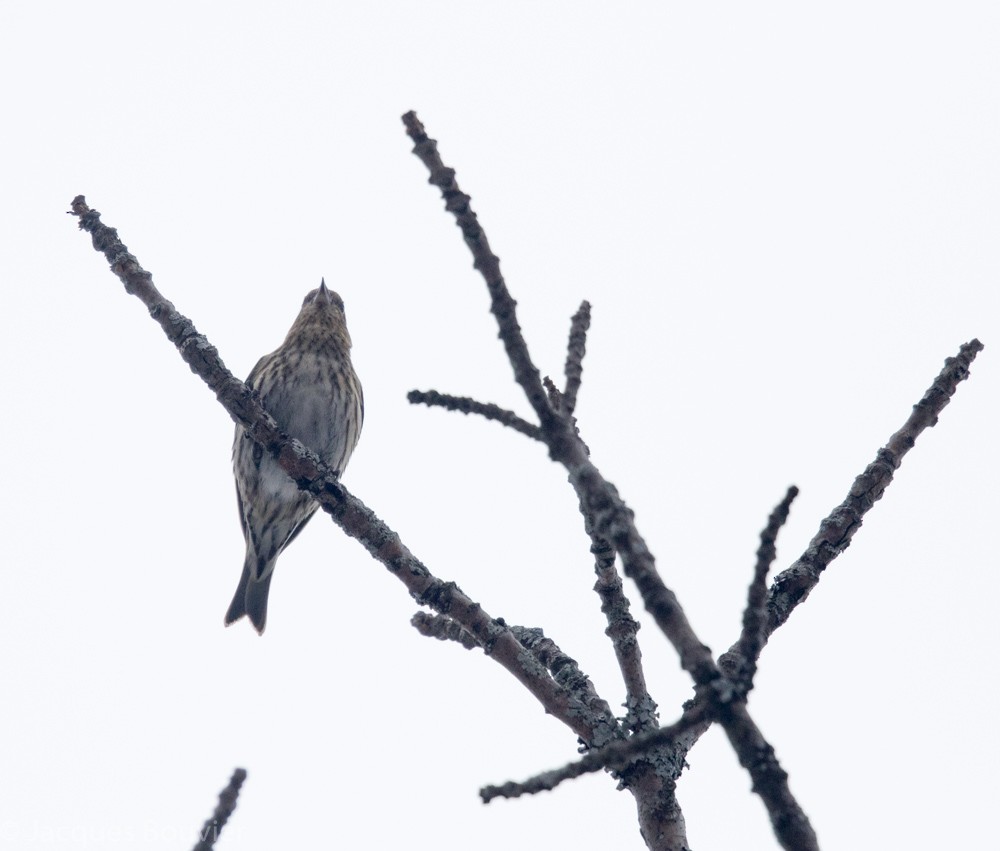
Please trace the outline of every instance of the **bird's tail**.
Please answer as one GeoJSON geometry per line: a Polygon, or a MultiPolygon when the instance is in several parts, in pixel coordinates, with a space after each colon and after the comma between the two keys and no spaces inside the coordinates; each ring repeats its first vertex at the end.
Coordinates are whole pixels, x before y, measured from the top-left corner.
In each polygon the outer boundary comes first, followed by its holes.
{"type": "Polygon", "coordinates": [[[225,625],[228,626],[246,615],[249,619],[259,634],[263,634],[266,623],[266,618],[269,588],[274,569],[262,571],[264,577],[259,580],[254,580],[251,574],[250,563],[252,555],[248,554],[236,592],[225,617],[225,625]]]}

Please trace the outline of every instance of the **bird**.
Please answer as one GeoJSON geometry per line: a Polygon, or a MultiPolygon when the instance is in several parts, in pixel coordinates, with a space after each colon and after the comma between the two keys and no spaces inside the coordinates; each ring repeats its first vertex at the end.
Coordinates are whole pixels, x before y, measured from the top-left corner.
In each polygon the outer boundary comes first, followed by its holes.
{"type": "MultiPolygon", "coordinates": [[[[284,432],[313,450],[338,477],[342,475],[358,441],[364,417],[363,389],[350,361],[351,339],[346,324],[343,299],[322,283],[306,295],[300,311],[281,346],[258,361],[245,381],[284,432]]],[[[260,635],[265,630],[270,585],[278,556],[298,535],[319,507],[313,497],[299,487],[269,454],[237,424],[233,447],[233,465],[239,515],[246,546],[244,565],[237,589],[225,617],[226,627],[246,616],[260,635]]]]}

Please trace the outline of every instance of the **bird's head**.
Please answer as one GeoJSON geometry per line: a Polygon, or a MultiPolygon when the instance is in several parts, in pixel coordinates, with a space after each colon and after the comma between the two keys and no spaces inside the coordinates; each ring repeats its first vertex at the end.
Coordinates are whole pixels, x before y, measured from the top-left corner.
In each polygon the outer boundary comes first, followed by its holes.
{"type": "Polygon", "coordinates": [[[304,298],[299,314],[289,332],[289,338],[301,335],[318,338],[334,338],[349,349],[351,345],[351,339],[347,329],[343,300],[337,293],[326,287],[325,280],[321,278],[321,283],[319,287],[310,291],[304,298]]]}

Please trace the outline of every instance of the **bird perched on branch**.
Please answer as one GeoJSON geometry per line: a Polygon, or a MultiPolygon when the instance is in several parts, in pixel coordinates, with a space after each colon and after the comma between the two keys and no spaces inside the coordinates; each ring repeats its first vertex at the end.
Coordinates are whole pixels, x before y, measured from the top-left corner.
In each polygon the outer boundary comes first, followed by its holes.
{"type": "MultiPolygon", "coordinates": [[[[339,476],[343,473],[360,435],[364,411],[362,387],[350,361],[351,339],[347,329],[342,298],[322,284],[306,296],[299,314],[280,347],[257,362],[246,382],[259,396],[261,402],[283,431],[312,450],[339,476]]],[[[237,425],[233,450],[233,463],[240,519],[246,543],[246,554],[240,582],[225,618],[226,626],[246,615],[261,635],[265,628],[269,588],[277,558],[314,514],[319,504],[306,492],[301,490],[273,458],[237,425]]]]}

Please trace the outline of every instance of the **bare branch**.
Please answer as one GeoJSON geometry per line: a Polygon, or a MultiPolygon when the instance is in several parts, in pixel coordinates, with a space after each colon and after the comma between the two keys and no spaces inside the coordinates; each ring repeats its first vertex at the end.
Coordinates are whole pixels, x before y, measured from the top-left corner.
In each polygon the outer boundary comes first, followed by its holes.
{"type": "Polygon", "coordinates": [[[221,404],[249,436],[271,454],[301,489],[307,491],[348,535],[356,539],[404,585],[415,600],[453,618],[475,637],[487,654],[511,673],[543,704],[545,710],[564,723],[585,741],[605,740],[608,720],[595,716],[568,691],[557,684],[539,662],[520,645],[503,622],[493,618],[454,584],[437,579],[404,545],[398,536],[359,499],[351,494],[313,451],[284,434],[248,388],[227,369],[216,349],[153,285],[151,273],[146,272],[118,237],[116,230],[103,225],[98,212],[89,208],[81,195],[72,202],[72,213],[79,217],[80,228],[91,234],[95,249],[103,253],[128,292],[140,298],[194,372],[215,392],[221,404]]]}
{"type": "Polygon", "coordinates": [[[483,275],[491,296],[491,309],[501,329],[501,337],[514,371],[516,381],[523,389],[543,428],[555,419],[555,415],[548,403],[539,371],[532,362],[514,310],[515,305],[500,271],[499,259],[493,254],[485,234],[470,204],[470,197],[462,192],[455,180],[455,171],[443,164],[438,154],[436,141],[429,138],[415,113],[411,111],[402,117],[407,132],[414,143],[413,151],[424,164],[430,173],[429,182],[440,189],[448,211],[452,213],[474,258],[474,267],[483,275]]]}
{"type": "Polygon", "coordinates": [[[521,644],[543,664],[557,682],[571,692],[596,715],[606,717],[610,723],[603,729],[607,736],[605,740],[588,742],[588,747],[601,748],[610,741],[623,739],[623,735],[611,708],[597,693],[589,677],[582,672],[577,662],[566,654],[549,638],[545,637],[542,629],[511,625],[511,631],[521,644]]]}
{"type": "Polygon", "coordinates": [[[619,740],[611,742],[602,748],[591,751],[578,760],[562,767],[541,773],[521,783],[510,781],[499,786],[491,785],[482,788],[479,794],[485,804],[496,798],[513,798],[553,789],[563,782],[586,774],[604,770],[622,772],[638,759],[643,759],[656,749],[673,744],[687,731],[701,725],[708,717],[704,704],[690,710],[686,710],[674,724],[633,736],[627,740],[619,740]]]}
{"type": "Polygon", "coordinates": [[[484,277],[491,299],[491,310],[498,323],[499,331],[517,380],[537,414],[551,457],[568,467],[571,482],[593,518],[597,532],[611,541],[621,554],[626,575],[636,581],[647,607],[680,655],[682,667],[691,673],[697,683],[706,683],[720,675],[710,650],[697,638],[676,597],[665,585],[657,573],[652,555],[634,526],[631,512],[623,503],[614,488],[591,462],[568,417],[562,416],[551,404],[537,368],[533,364],[516,316],[516,305],[499,270],[499,262],[491,250],[486,236],[470,206],[470,197],[459,190],[454,170],[444,165],[437,151],[437,142],[428,138],[423,126],[413,111],[402,116],[407,133],[415,143],[414,151],[430,172],[429,183],[440,187],[448,210],[454,214],[475,260],[475,267],[484,277]]]}
{"type": "Polygon", "coordinates": [[[776,557],[776,539],[779,531],[787,520],[791,504],[799,492],[797,487],[791,485],[783,499],[770,515],[765,529],[761,532],[753,578],[749,587],[747,603],[743,617],[743,627],[738,644],[738,654],[745,664],[740,670],[730,671],[723,668],[740,690],[746,695],[752,689],[754,676],[756,672],[756,661],[763,645],[767,595],[766,578],[771,565],[776,557]]]}
{"type": "Polygon", "coordinates": [[[629,602],[616,567],[616,551],[608,541],[596,533],[591,519],[581,501],[580,507],[586,531],[591,540],[591,551],[595,558],[595,571],[597,578],[594,588],[602,602],[601,610],[605,615],[608,624],[605,631],[611,640],[626,689],[626,707],[625,728],[632,733],[639,733],[657,727],[657,706],[647,689],[637,635],[640,625],[631,615],[629,602]]]}
{"type": "Polygon", "coordinates": [[[464,414],[476,414],[500,423],[536,440],[542,441],[541,431],[539,427],[521,418],[514,412],[491,403],[485,403],[466,397],[460,397],[439,393],[433,390],[427,391],[412,390],[406,395],[410,404],[422,404],[432,407],[442,407],[450,411],[458,411],[464,414]]]}
{"type": "Polygon", "coordinates": [[[935,425],[940,414],[956,391],[958,384],[968,378],[971,365],[984,346],[977,338],[961,345],[958,356],[947,358],[944,366],[904,424],[877,453],[875,459],[855,480],[845,500],[826,517],[805,551],[790,567],[778,574],[768,592],[767,609],[768,614],[763,635],[764,642],[787,620],[793,610],[805,600],[828,565],[849,546],[867,513],[882,496],[907,453],[924,430],[935,425]]]}
{"type": "Polygon", "coordinates": [[[241,768],[236,768],[227,786],[220,792],[218,803],[211,817],[203,825],[199,840],[194,847],[193,851],[211,851],[221,832],[236,808],[238,797],[242,786],[247,776],[247,772],[241,768]]]}
{"type": "Polygon", "coordinates": [[[579,446],[570,444],[565,462],[571,481],[585,509],[593,518],[595,532],[610,542],[619,553],[625,574],[635,582],[642,596],[646,608],[679,654],[682,667],[691,674],[697,684],[706,684],[720,675],[709,648],[697,637],[674,593],[664,583],[655,566],[655,559],[635,526],[633,513],[620,498],[615,487],[605,479],[579,446]]]}
{"type": "MultiPolygon", "coordinates": [[[[845,500],[826,517],[805,552],[788,568],[777,576],[768,592],[765,604],[767,615],[761,624],[752,659],[743,655],[748,651],[743,636],[719,658],[720,668],[736,678],[741,671],[754,669],[767,639],[788,619],[793,610],[804,601],[830,562],[846,549],[865,516],[883,494],[905,455],[923,430],[936,424],[938,417],[956,390],[959,383],[968,377],[971,364],[983,346],[976,338],[960,347],[958,356],[946,358],[945,365],[903,425],[877,453],[875,459],[855,480],[845,500]]],[[[710,725],[704,724],[691,745],[710,725]]],[[[695,702],[707,700],[706,695],[700,695],[695,702]]]]}
{"type": "Polygon", "coordinates": [[[610,484],[590,460],[585,446],[576,433],[571,417],[551,402],[560,395],[550,380],[548,400],[516,318],[516,306],[499,271],[499,262],[490,249],[485,235],[469,205],[469,197],[459,190],[453,169],[445,167],[437,153],[436,141],[430,140],[413,111],[402,117],[408,133],[416,144],[414,150],[430,172],[430,183],[441,187],[447,209],[455,214],[466,241],[487,284],[494,316],[517,380],[538,415],[541,428],[552,458],[565,466],[586,514],[593,517],[595,531],[619,550],[625,574],[635,581],[647,608],[679,654],[682,667],[691,674],[697,685],[710,691],[714,711],[754,781],[754,787],[768,806],[778,839],[787,847],[810,848],[810,844],[786,844],[801,841],[811,830],[807,818],[795,802],[787,786],[787,779],[774,760],[758,759],[760,749],[769,745],[744,708],[732,706],[736,694],[717,666],[709,648],[698,639],[674,593],[664,583],[655,566],[655,560],[634,524],[633,515],[610,484]]]}
{"type": "MultiPolygon", "coordinates": [[[[599,578],[595,588],[602,597],[602,609],[609,618],[608,634],[612,637],[615,649],[626,683],[627,727],[634,731],[654,727],[656,722],[656,705],[647,692],[636,635],[639,625],[629,614],[629,604],[624,595],[621,582],[614,565],[615,558],[614,549],[605,541],[594,533],[590,522],[585,516],[585,523],[592,542],[592,553],[610,548],[610,558],[603,563],[598,556],[595,566],[599,578]]],[[[541,429],[517,416],[514,412],[469,398],[441,394],[436,391],[413,391],[406,396],[411,403],[442,407],[467,413],[475,413],[500,422],[535,439],[542,440],[541,429]]],[[[586,328],[589,323],[589,304],[585,301],[573,319],[574,330],[571,334],[570,343],[571,351],[576,350],[582,359],[586,328]]],[[[554,410],[565,410],[565,397],[547,376],[542,382],[554,410]]],[[[430,629],[430,625],[426,624],[418,629],[430,629]]]]}
{"type": "MultiPolygon", "coordinates": [[[[539,417],[548,436],[566,427],[552,415],[556,409],[572,413],[580,383],[586,336],[590,321],[590,304],[584,301],[572,319],[566,366],[567,395],[562,395],[549,378],[539,383],[540,374],[532,362],[516,316],[516,303],[510,294],[499,270],[499,262],[490,249],[487,238],[470,204],[470,198],[459,190],[454,170],[445,166],[439,157],[436,141],[429,139],[415,112],[403,116],[404,125],[415,144],[414,151],[430,172],[429,182],[441,189],[448,210],[454,214],[475,260],[475,267],[483,275],[491,296],[492,311],[497,318],[501,336],[518,381],[539,417]]],[[[624,621],[619,623],[616,651],[629,657],[625,664],[631,685],[628,700],[629,712],[635,715],[633,723],[644,725],[655,719],[655,707],[646,690],[634,636],[638,625],[630,616],[631,630],[624,621]]],[[[614,585],[612,581],[603,586],[613,594],[614,585]]],[[[542,431],[531,425],[533,438],[542,431]]],[[[620,601],[614,607],[615,612],[623,611],[620,601]]],[[[410,401],[424,401],[411,395],[410,401]]],[[[628,606],[626,601],[624,611],[627,616],[628,606]]]]}
{"type": "Polygon", "coordinates": [[[788,776],[779,763],[773,749],[760,732],[748,713],[745,702],[737,699],[718,709],[717,719],[721,724],[742,765],[752,777],[754,791],[765,804],[775,834],[783,848],[793,851],[819,851],[818,840],[807,817],[792,794],[788,784],[788,776]]]}
{"type": "MultiPolygon", "coordinates": [[[[476,259],[475,266],[486,280],[494,316],[517,380],[536,412],[552,459],[564,464],[586,513],[593,517],[596,533],[610,541],[621,555],[624,573],[636,582],[647,609],[679,654],[682,667],[689,672],[697,685],[709,690],[715,710],[739,756],[768,807],[783,807],[769,812],[780,842],[797,841],[804,835],[797,828],[803,825],[810,830],[808,820],[791,796],[784,774],[767,770],[772,763],[759,760],[755,751],[768,744],[745,711],[728,710],[735,696],[729,683],[717,666],[709,648],[698,639],[674,593],[665,584],[657,571],[654,558],[635,525],[632,512],[626,507],[612,484],[603,478],[574,429],[571,417],[549,403],[516,318],[516,306],[499,271],[499,262],[489,248],[485,235],[469,205],[469,197],[459,190],[453,169],[445,167],[437,153],[436,141],[430,140],[413,111],[402,116],[408,133],[416,143],[414,151],[431,173],[430,182],[441,187],[447,209],[455,214],[466,241],[476,259]],[[777,830],[782,826],[794,828],[794,836],[777,830]]],[[[807,845],[786,845],[786,847],[812,847],[807,845]]]]}
{"type": "MultiPolygon", "coordinates": [[[[581,671],[577,662],[562,651],[551,639],[546,637],[542,629],[511,625],[509,630],[525,649],[533,655],[538,662],[546,668],[556,682],[565,688],[591,709],[594,714],[608,719],[610,723],[601,730],[612,740],[620,740],[623,734],[609,705],[597,693],[589,677],[581,671]]],[[[479,646],[475,637],[449,616],[417,612],[411,619],[412,624],[421,634],[441,640],[455,641],[469,650],[479,646]]],[[[598,748],[605,744],[607,740],[589,742],[590,747],[598,748]]]]}
{"type": "Polygon", "coordinates": [[[589,329],[591,317],[591,306],[588,301],[584,300],[572,318],[567,350],[567,359],[565,365],[566,384],[563,394],[565,411],[569,414],[574,413],[578,393],[582,379],[582,362],[585,355],[587,333],[589,329]]]}
{"type": "MultiPolygon", "coordinates": [[[[875,461],[856,479],[847,498],[825,520],[803,556],[776,578],[767,596],[767,618],[760,633],[761,647],[817,583],[822,570],[847,547],[866,513],[883,494],[904,456],[924,429],[933,425],[962,380],[968,377],[970,365],[983,346],[977,339],[962,346],[957,356],[946,360],[945,367],[917,405],[904,425],[877,454],[875,461]]],[[[773,751],[739,700],[726,692],[725,680],[710,680],[697,699],[709,701],[713,706],[712,713],[722,725],[743,766],[751,773],[755,790],[766,804],[777,836],[785,848],[814,848],[815,837],[806,817],[790,792],[786,774],[779,765],[773,751]]],[[[616,522],[624,533],[611,538],[622,554],[629,575],[627,553],[620,542],[628,542],[633,534],[640,568],[644,569],[643,561],[653,557],[644,555],[641,538],[629,528],[631,513],[611,500],[605,507],[620,518],[616,522]]],[[[642,591],[647,607],[663,599],[669,605],[672,592],[657,589],[658,575],[652,581],[652,594],[642,591]]],[[[726,660],[723,669],[733,670],[733,660],[726,660]]],[[[738,643],[728,653],[739,653],[738,643]]],[[[708,727],[706,722],[693,739],[708,727]]],[[[594,494],[600,495],[599,487],[595,487],[594,494]]],[[[736,662],[738,671],[744,663],[736,662]]]]}
{"type": "Polygon", "coordinates": [[[451,640],[470,650],[480,647],[479,643],[473,635],[462,627],[458,622],[447,616],[418,611],[411,617],[411,623],[421,635],[442,640],[451,640]]]}
{"type": "Polygon", "coordinates": [[[556,411],[564,412],[562,393],[549,376],[543,377],[543,386],[547,394],[550,406],[556,411]]]}

